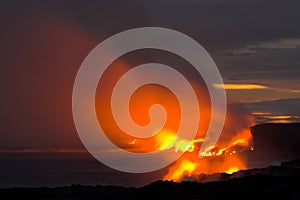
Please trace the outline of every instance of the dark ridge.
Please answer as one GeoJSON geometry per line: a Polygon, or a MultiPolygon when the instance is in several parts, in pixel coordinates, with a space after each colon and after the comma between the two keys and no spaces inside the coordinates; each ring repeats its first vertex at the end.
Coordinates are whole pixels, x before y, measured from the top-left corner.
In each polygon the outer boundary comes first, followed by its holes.
{"type": "Polygon", "coordinates": [[[282,162],[281,165],[283,167],[287,167],[300,168],[300,158],[296,159],[290,161],[282,162]]]}
{"type": "Polygon", "coordinates": [[[226,181],[209,182],[205,183],[191,182],[184,182],[178,183],[167,181],[159,181],[140,188],[130,188],[111,186],[93,186],[73,185],[68,187],[48,188],[20,188],[0,189],[0,194],[2,198],[7,199],[32,199],[30,200],[40,199],[44,200],[49,199],[84,199],[88,200],[101,199],[181,199],[214,199],[218,198],[225,199],[244,199],[269,198],[296,199],[300,196],[299,184],[300,178],[298,177],[289,177],[260,175],[255,175],[246,177],[233,179],[226,181]]]}

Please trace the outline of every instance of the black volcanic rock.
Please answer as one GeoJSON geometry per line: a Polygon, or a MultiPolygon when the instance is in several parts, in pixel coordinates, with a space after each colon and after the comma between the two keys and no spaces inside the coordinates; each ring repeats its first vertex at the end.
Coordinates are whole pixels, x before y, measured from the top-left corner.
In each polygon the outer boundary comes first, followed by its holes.
{"type": "Polygon", "coordinates": [[[289,167],[296,168],[300,168],[300,158],[296,159],[290,161],[282,162],[281,165],[283,167],[289,167]]]}
{"type": "Polygon", "coordinates": [[[294,167],[288,167],[275,166],[266,168],[256,169],[242,170],[232,174],[219,173],[220,181],[213,181],[204,183],[195,181],[184,181],[180,183],[169,181],[157,181],[142,187],[138,188],[131,187],[131,188],[119,186],[92,186],[74,185],[62,187],[50,188],[45,187],[39,188],[14,188],[0,189],[0,195],[1,199],[15,199],[46,200],[50,199],[59,200],[72,199],[81,200],[112,199],[146,199],[161,199],[166,200],[170,199],[174,200],[187,199],[231,199],[279,199],[299,199],[300,195],[299,185],[300,179],[300,168],[294,167]]]}
{"type": "Polygon", "coordinates": [[[77,199],[79,200],[84,199],[88,200],[103,199],[161,199],[165,200],[170,199],[174,200],[185,199],[239,199],[259,199],[263,198],[268,199],[299,199],[300,191],[298,187],[300,179],[299,176],[291,176],[285,177],[281,176],[259,175],[253,175],[251,176],[231,179],[227,181],[219,181],[203,183],[195,182],[183,182],[179,183],[167,181],[158,181],[139,188],[129,188],[113,186],[91,186],[73,185],[68,187],[48,188],[20,188],[0,189],[0,196],[4,199],[32,199],[30,200],[40,199],[44,200],[49,199],[77,199]]]}
{"type": "Polygon", "coordinates": [[[254,150],[253,155],[250,159],[257,159],[268,160],[272,161],[277,160],[281,161],[293,159],[300,157],[300,123],[293,123],[287,124],[281,123],[271,123],[267,124],[261,124],[251,127],[251,132],[253,136],[254,142],[254,150]]]}

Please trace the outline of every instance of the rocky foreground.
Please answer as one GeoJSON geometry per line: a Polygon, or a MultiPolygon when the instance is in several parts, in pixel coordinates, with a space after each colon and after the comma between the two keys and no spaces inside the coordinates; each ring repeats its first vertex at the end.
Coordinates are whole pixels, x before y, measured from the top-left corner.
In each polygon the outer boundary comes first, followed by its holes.
{"type": "Polygon", "coordinates": [[[0,193],[1,199],[62,199],[87,199],[91,200],[98,199],[170,199],[174,200],[177,199],[243,199],[300,199],[300,176],[299,159],[294,161],[282,164],[281,166],[258,169],[245,170],[237,172],[231,175],[219,174],[219,181],[204,182],[200,182],[200,177],[204,178],[204,175],[199,176],[199,181],[184,181],[179,183],[168,181],[158,181],[142,187],[136,188],[132,187],[128,188],[119,186],[91,186],[75,185],[63,187],[51,188],[42,187],[40,188],[12,188],[0,189],[0,193]]]}
{"type": "Polygon", "coordinates": [[[300,195],[299,185],[300,181],[300,177],[285,177],[258,175],[246,177],[235,179],[231,179],[227,181],[222,181],[202,183],[196,182],[183,182],[179,183],[164,181],[155,182],[140,188],[127,188],[116,186],[91,186],[73,185],[69,187],[49,188],[21,188],[1,189],[0,192],[1,198],[6,199],[79,199],[87,199],[91,200],[98,199],[176,199],[269,199],[273,198],[280,199],[299,199],[300,195]]]}

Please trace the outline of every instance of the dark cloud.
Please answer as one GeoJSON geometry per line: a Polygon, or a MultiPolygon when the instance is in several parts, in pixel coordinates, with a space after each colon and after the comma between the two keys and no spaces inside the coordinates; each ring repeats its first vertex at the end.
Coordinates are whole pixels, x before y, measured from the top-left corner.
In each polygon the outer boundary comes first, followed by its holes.
{"type": "Polygon", "coordinates": [[[231,51],[226,54],[227,57],[238,57],[251,55],[257,53],[253,50],[245,49],[246,50],[242,49],[241,50],[231,51]]]}
{"type": "MultiPolygon", "coordinates": [[[[292,81],[300,80],[300,48],[284,49],[273,49],[265,48],[263,49],[252,49],[256,52],[250,56],[238,56],[240,52],[248,52],[248,50],[237,51],[229,58],[223,60],[224,67],[220,69],[225,79],[235,81],[247,80],[251,82],[258,80],[260,84],[270,84],[270,81],[277,80],[279,84],[281,81],[285,88],[297,88],[292,81]],[[288,84],[287,79],[291,82],[288,84]]],[[[273,85],[274,83],[271,84],[272,85],[278,88],[278,84],[273,85]]]]}
{"type": "Polygon", "coordinates": [[[217,0],[210,1],[206,0],[192,0],[184,1],[178,0],[152,1],[142,0],[124,1],[120,0],[106,1],[89,1],[89,2],[64,0],[66,1],[36,1],[32,0],[25,3],[21,1],[14,3],[6,2],[7,6],[2,7],[3,13],[5,20],[5,24],[9,24],[13,20],[20,20],[22,16],[35,10],[45,10],[57,16],[72,18],[83,26],[87,28],[87,31],[107,37],[115,33],[128,29],[143,26],[161,26],[181,31],[193,37],[211,51],[219,51],[223,49],[233,49],[254,42],[278,39],[283,38],[293,38],[299,36],[300,31],[300,27],[295,25],[300,23],[300,19],[298,9],[300,2],[295,0],[281,1],[276,1],[268,0],[263,2],[258,0],[242,0],[244,1],[231,0],[227,1],[217,0]]]}

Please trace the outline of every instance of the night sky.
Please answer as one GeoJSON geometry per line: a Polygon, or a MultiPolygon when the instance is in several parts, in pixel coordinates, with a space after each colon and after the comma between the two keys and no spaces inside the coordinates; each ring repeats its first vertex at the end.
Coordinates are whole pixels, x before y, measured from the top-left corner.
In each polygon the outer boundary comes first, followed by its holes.
{"type": "Polygon", "coordinates": [[[23,149],[34,152],[43,149],[82,149],[82,144],[76,132],[72,116],[72,90],[76,74],[83,60],[94,47],[107,38],[122,31],[134,28],[150,26],[170,28],[181,32],[191,37],[200,43],[209,53],[216,63],[224,80],[228,101],[233,104],[240,104],[251,112],[256,119],[256,123],[275,122],[300,122],[300,2],[296,0],[277,1],[271,0],[262,1],[258,0],[172,0],[94,1],[1,1],[0,12],[0,42],[1,46],[0,61],[0,84],[1,100],[0,125],[1,129],[0,140],[0,151],[13,151],[23,149]]]}

